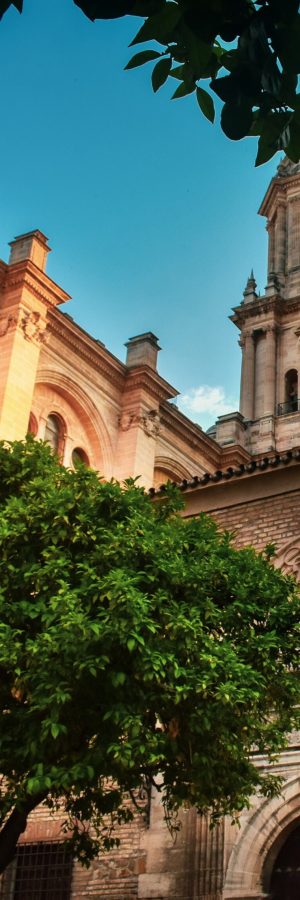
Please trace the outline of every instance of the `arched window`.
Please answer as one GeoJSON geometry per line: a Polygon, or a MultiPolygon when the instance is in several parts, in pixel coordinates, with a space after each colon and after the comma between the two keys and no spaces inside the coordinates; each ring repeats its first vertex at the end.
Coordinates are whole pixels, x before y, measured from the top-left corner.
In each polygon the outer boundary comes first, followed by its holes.
{"type": "Polygon", "coordinates": [[[285,376],[285,392],[286,412],[294,412],[298,410],[298,373],[296,369],[290,369],[285,376]]]}
{"type": "Polygon", "coordinates": [[[36,437],[38,429],[37,421],[33,413],[30,413],[29,421],[28,423],[27,434],[34,435],[32,436],[36,437]]]}
{"type": "Polygon", "coordinates": [[[63,442],[64,438],[63,429],[63,425],[62,421],[58,415],[51,413],[48,417],[46,422],[45,435],[44,439],[50,446],[53,452],[61,455],[63,450],[63,442]]]}
{"type": "Polygon", "coordinates": [[[89,466],[89,461],[88,457],[86,453],[82,448],[78,447],[75,447],[72,453],[72,464],[75,469],[78,464],[82,463],[87,466],[89,466]]]}

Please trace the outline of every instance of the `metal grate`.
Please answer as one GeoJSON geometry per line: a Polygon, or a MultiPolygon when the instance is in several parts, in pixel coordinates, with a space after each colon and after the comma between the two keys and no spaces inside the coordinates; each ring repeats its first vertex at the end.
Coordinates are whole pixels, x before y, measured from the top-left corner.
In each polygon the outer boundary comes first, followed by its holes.
{"type": "Polygon", "coordinates": [[[72,860],[63,842],[40,842],[23,844],[17,847],[15,858],[5,874],[0,892],[1,900],[67,900],[71,897],[72,860]]]}
{"type": "Polygon", "coordinates": [[[277,411],[277,415],[280,416],[300,411],[300,398],[296,397],[283,403],[278,404],[277,411]]]}

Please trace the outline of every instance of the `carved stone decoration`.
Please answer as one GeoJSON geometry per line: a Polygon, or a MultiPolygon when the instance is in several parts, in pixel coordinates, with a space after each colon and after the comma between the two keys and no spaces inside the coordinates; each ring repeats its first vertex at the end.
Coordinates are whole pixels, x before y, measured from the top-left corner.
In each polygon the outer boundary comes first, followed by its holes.
{"type": "Polygon", "coordinates": [[[133,426],[138,425],[140,420],[140,416],[133,410],[128,411],[123,413],[119,416],[118,423],[120,429],[125,432],[129,430],[133,426]]]}
{"type": "Polygon", "coordinates": [[[8,316],[2,317],[0,320],[0,337],[4,337],[7,333],[10,328],[16,324],[16,319],[14,316],[10,315],[8,316]]]}
{"type": "Polygon", "coordinates": [[[298,174],[300,171],[300,163],[295,163],[288,159],[288,157],[284,157],[279,164],[277,171],[277,176],[282,177],[287,177],[298,174]]]}
{"type": "Polygon", "coordinates": [[[41,320],[40,314],[36,312],[32,312],[30,313],[25,313],[22,317],[20,323],[25,339],[31,341],[35,341],[42,344],[45,340],[46,322],[43,320],[41,320]]]}
{"type": "Polygon", "coordinates": [[[281,549],[274,562],[276,568],[281,568],[284,574],[293,575],[296,579],[300,581],[300,539],[296,540],[294,539],[289,542],[281,549]]]}
{"type": "Polygon", "coordinates": [[[134,426],[141,426],[148,437],[155,437],[159,434],[160,426],[160,418],[158,412],[155,410],[151,410],[144,414],[140,414],[134,410],[129,410],[120,415],[118,421],[119,426],[122,431],[127,431],[134,426]]]}
{"type": "Polygon", "coordinates": [[[144,430],[147,436],[151,437],[155,437],[159,434],[160,426],[160,420],[158,412],[155,410],[150,410],[146,415],[142,417],[142,422],[144,430]]]}
{"type": "Polygon", "coordinates": [[[300,731],[298,730],[294,730],[293,732],[288,735],[287,736],[287,741],[289,746],[298,746],[300,743],[300,731]]]}

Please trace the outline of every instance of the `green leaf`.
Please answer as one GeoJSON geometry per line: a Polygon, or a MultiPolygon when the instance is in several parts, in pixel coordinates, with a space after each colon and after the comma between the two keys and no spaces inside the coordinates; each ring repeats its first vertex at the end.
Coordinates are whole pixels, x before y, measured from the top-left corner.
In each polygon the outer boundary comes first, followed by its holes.
{"type": "Polygon", "coordinates": [[[281,46],[279,52],[281,62],[284,68],[287,72],[299,74],[300,70],[300,15],[298,14],[294,19],[290,25],[283,33],[281,40],[281,46]]]}
{"type": "Polygon", "coordinates": [[[201,110],[208,120],[213,123],[215,118],[215,112],[213,100],[211,96],[203,89],[197,86],[196,92],[197,100],[201,110]]]}
{"type": "Polygon", "coordinates": [[[290,127],[290,136],[289,141],[286,147],[286,153],[289,158],[294,162],[298,162],[300,159],[300,110],[298,109],[292,117],[290,127]]]}
{"type": "Polygon", "coordinates": [[[160,57],[161,54],[157,51],[151,50],[146,50],[138,53],[133,56],[129,61],[125,67],[125,71],[142,65],[150,61],[152,61],[160,57]]]}
{"type": "Polygon", "coordinates": [[[239,86],[236,78],[233,74],[228,75],[213,79],[210,83],[210,87],[217,95],[222,100],[226,103],[237,103],[240,91],[240,87],[239,86]]]}
{"type": "Polygon", "coordinates": [[[192,83],[182,82],[176,89],[171,99],[177,99],[188,95],[195,91],[196,86],[195,83],[192,83]]]}
{"type": "Polygon", "coordinates": [[[184,80],[184,76],[187,68],[187,64],[181,64],[183,65],[178,65],[174,67],[174,68],[170,70],[170,76],[177,79],[181,81],[184,80]]]}
{"type": "MultiPolygon", "coordinates": [[[[259,121],[263,121],[263,125],[261,129],[261,134],[258,145],[258,150],[255,165],[258,166],[266,162],[280,149],[286,150],[291,138],[291,130],[290,126],[293,119],[293,114],[289,112],[273,112],[263,119],[259,116],[254,125],[254,130],[257,130],[259,121]]],[[[297,136],[297,127],[295,130],[295,136],[297,136]]]]}
{"type": "Polygon", "coordinates": [[[181,30],[182,31],[183,39],[187,47],[187,58],[192,68],[195,79],[205,76],[208,77],[214,73],[215,55],[210,41],[206,43],[202,40],[187,26],[183,26],[181,30]]]}
{"type": "Polygon", "coordinates": [[[58,736],[60,732],[60,726],[56,723],[52,723],[51,726],[51,734],[54,739],[56,739],[58,736]]]}
{"type": "Polygon", "coordinates": [[[148,18],[144,23],[131,43],[130,46],[150,40],[156,40],[161,43],[168,42],[173,30],[178,23],[184,11],[176,4],[172,2],[167,2],[162,10],[158,13],[148,18]]]}
{"type": "Polygon", "coordinates": [[[154,68],[152,74],[152,81],[153,91],[155,92],[164,84],[167,79],[170,72],[171,67],[172,63],[171,58],[165,58],[158,62],[154,68]]]}
{"type": "Polygon", "coordinates": [[[74,0],[74,2],[92,22],[99,18],[108,19],[121,17],[131,13],[135,4],[135,0],[74,0]]]}
{"type": "Polygon", "coordinates": [[[9,9],[9,7],[13,5],[20,13],[22,13],[23,5],[23,0],[0,0],[0,21],[3,16],[5,12],[9,9]]]}
{"type": "Polygon", "coordinates": [[[221,125],[224,132],[231,140],[239,140],[248,135],[252,124],[253,115],[252,108],[244,104],[237,104],[230,102],[224,104],[221,115],[221,125]]]}
{"type": "Polygon", "coordinates": [[[27,782],[27,789],[28,793],[32,795],[33,794],[38,792],[40,787],[40,782],[38,778],[29,778],[27,782]]]}
{"type": "Polygon", "coordinates": [[[129,638],[127,641],[127,647],[130,652],[131,652],[135,649],[136,643],[136,642],[133,638],[129,638]]]}

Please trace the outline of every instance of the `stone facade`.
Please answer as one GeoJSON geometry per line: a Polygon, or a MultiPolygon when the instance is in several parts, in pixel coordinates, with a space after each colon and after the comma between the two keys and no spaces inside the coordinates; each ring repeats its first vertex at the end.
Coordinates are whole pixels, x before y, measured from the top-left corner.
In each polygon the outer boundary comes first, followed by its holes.
{"type": "MultiPolygon", "coordinates": [[[[241,304],[233,310],[232,320],[240,332],[242,362],[240,410],[219,418],[209,435],[179,412],[174,402],[177,392],[157,371],[158,340],[151,332],[128,339],[126,364],[115,358],[101,343],[90,336],[59,308],[70,297],[46,275],[47,238],[37,230],[13,240],[9,263],[0,262],[0,439],[23,439],[28,430],[54,444],[64,465],[73,465],[77,453],[106,478],[136,476],[158,498],[168,478],[179,483],[186,500],[184,515],[193,516],[204,510],[235,534],[236,545],[252,544],[259,549],[272,540],[277,548],[276,564],[300,578],[300,408],[298,380],[300,356],[300,168],[285,159],[271,183],[259,212],[266,216],[269,237],[268,280],[264,296],[258,296],[253,271],[248,280],[241,304]]],[[[293,735],[277,767],[286,780],[282,796],[276,800],[253,798],[250,810],[243,814],[239,830],[226,821],[212,831],[207,820],[192,812],[182,813],[182,829],[173,843],[165,826],[158,795],[152,795],[148,823],[138,816],[132,825],[122,827],[120,848],[95,862],[88,872],[74,864],[70,897],[74,900],[89,898],[100,900],[243,900],[271,898],[271,877],[279,850],[300,824],[300,770],[299,735],[293,735]]],[[[20,843],[27,845],[61,840],[59,816],[51,820],[43,808],[32,815],[20,843]]],[[[2,885],[2,897],[15,897],[9,873],[2,885]]],[[[265,760],[257,757],[257,765],[265,766],[265,760]]]]}

